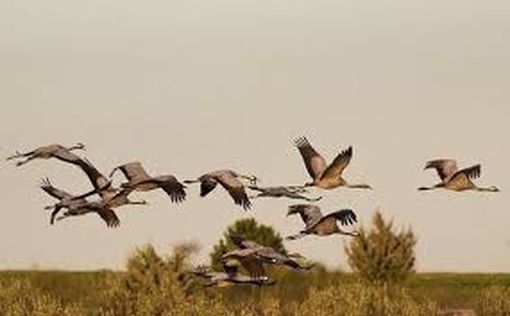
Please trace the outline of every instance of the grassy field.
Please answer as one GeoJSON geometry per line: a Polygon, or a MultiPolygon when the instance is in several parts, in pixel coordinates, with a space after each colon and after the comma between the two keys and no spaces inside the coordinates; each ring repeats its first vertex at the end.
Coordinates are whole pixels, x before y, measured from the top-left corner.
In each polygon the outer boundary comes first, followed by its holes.
{"type": "MultiPolygon", "coordinates": [[[[412,276],[404,285],[410,295],[419,301],[427,299],[437,302],[441,308],[472,308],[476,297],[481,290],[492,285],[498,285],[510,288],[510,274],[466,274],[444,273],[423,273],[412,276]]],[[[89,272],[41,271],[2,271],[0,275],[0,279],[7,279],[11,277],[28,279],[31,284],[66,304],[71,303],[78,303],[87,308],[92,308],[97,305],[99,295],[104,289],[107,276],[118,272],[103,271],[89,272]]],[[[267,296],[273,296],[279,299],[294,301],[302,300],[307,294],[308,290],[312,287],[322,287],[339,284],[349,284],[357,282],[352,274],[320,270],[310,274],[277,271],[276,273],[282,273],[279,284],[266,290],[267,296]]],[[[247,288],[239,289],[222,289],[225,298],[233,296],[248,299],[254,292],[247,288]]]]}

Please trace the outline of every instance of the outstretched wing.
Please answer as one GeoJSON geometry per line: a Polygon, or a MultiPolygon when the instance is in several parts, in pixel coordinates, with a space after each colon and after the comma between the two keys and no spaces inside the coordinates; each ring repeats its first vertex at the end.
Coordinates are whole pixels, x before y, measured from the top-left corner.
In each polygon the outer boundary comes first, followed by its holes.
{"type": "Polygon", "coordinates": [[[478,178],[481,174],[481,164],[480,166],[479,164],[474,166],[457,171],[456,173],[451,176],[447,182],[449,187],[455,187],[464,188],[469,187],[471,179],[473,179],[478,178]]]}
{"type": "Polygon", "coordinates": [[[327,165],[325,159],[313,148],[309,142],[306,137],[301,137],[295,140],[295,144],[297,147],[302,157],[309,175],[314,179],[316,178],[326,169],[327,165]]]}
{"type": "Polygon", "coordinates": [[[297,205],[293,205],[289,206],[289,211],[294,211],[299,213],[302,219],[306,226],[306,230],[312,227],[320,221],[323,216],[321,211],[319,207],[315,205],[311,204],[295,204],[297,205]]]}
{"type": "Polygon", "coordinates": [[[48,194],[53,197],[60,200],[68,199],[72,199],[73,195],[63,190],[58,189],[53,186],[48,178],[42,180],[42,183],[40,187],[43,190],[48,194]]]}
{"type": "Polygon", "coordinates": [[[185,186],[181,183],[173,176],[165,176],[165,180],[160,182],[160,186],[167,194],[170,198],[172,202],[179,203],[184,201],[186,197],[185,186]]]}
{"type": "Polygon", "coordinates": [[[105,198],[104,193],[103,195],[105,189],[110,187],[111,183],[91,162],[85,158],[80,160],[79,166],[85,173],[89,179],[92,185],[102,198],[105,198]]]}
{"type": "Polygon", "coordinates": [[[135,183],[144,181],[148,179],[150,179],[150,177],[145,170],[140,162],[136,161],[134,162],[130,162],[120,166],[114,168],[110,174],[110,178],[114,174],[116,170],[120,170],[124,175],[130,183],[135,183]]]}
{"type": "Polygon", "coordinates": [[[343,209],[343,210],[337,211],[329,214],[324,217],[323,220],[326,220],[330,218],[334,218],[338,221],[340,221],[340,224],[343,226],[351,225],[357,222],[358,221],[357,216],[352,209],[343,209]]]}
{"type": "Polygon", "coordinates": [[[339,154],[337,156],[330,165],[326,168],[321,177],[323,179],[330,177],[333,177],[341,175],[345,168],[347,167],[351,160],[353,155],[353,149],[351,145],[349,148],[343,151],[339,154]]]}
{"type": "Polygon", "coordinates": [[[98,211],[97,212],[97,213],[106,223],[108,227],[117,227],[120,225],[120,221],[119,219],[113,210],[109,209],[102,209],[98,211]]]}
{"type": "Polygon", "coordinates": [[[217,181],[214,179],[210,177],[201,177],[200,180],[201,184],[200,185],[200,195],[201,197],[205,197],[207,195],[216,188],[217,185],[217,181]]]}
{"type": "Polygon", "coordinates": [[[266,277],[266,273],[263,265],[263,261],[256,255],[256,251],[253,249],[237,249],[226,254],[221,258],[224,262],[231,259],[238,261],[245,270],[246,270],[252,279],[258,279],[266,277]]]}
{"type": "Polygon", "coordinates": [[[222,173],[214,178],[227,190],[234,201],[236,205],[243,207],[243,209],[247,210],[251,208],[251,203],[246,193],[245,188],[243,184],[240,180],[235,177],[231,175],[226,173],[222,173]]]}
{"type": "Polygon", "coordinates": [[[458,170],[457,163],[455,160],[451,159],[437,159],[435,160],[427,161],[425,169],[432,168],[434,168],[437,172],[438,175],[443,182],[445,182],[453,176],[458,170]]]}
{"type": "Polygon", "coordinates": [[[79,166],[81,162],[82,158],[68,150],[67,148],[60,148],[53,153],[53,157],[59,160],[79,166]]]}

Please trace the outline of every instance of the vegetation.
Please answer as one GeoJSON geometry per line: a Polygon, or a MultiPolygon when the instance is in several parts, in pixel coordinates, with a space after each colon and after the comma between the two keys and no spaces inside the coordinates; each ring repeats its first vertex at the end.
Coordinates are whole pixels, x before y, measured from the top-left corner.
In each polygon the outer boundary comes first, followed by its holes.
{"type": "MultiPolygon", "coordinates": [[[[414,254],[411,247],[416,243],[411,230],[404,230],[397,233],[393,231],[391,222],[387,223],[379,213],[374,218],[374,227],[369,231],[362,230],[360,241],[353,240],[347,248],[354,267],[371,267],[366,269],[358,268],[356,273],[345,273],[338,271],[331,271],[320,265],[307,272],[302,272],[281,268],[270,268],[271,277],[279,282],[273,287],[236,286],[225,288],[204,288],[202,281],[189,272],[195,268],[190,264],[190,258],[198,249],[197,245],[187,244],[175,246],[168,256],[160,256],[150,244],[138,249],[127,260],[125,271],[71,272],[32,271],[28,272],[0,272],[0,315],[13,316],[33,315],[38,316],[115,316],[119,315],[132,316],[191,316],[206,315],[280,316],[303,315],[334,316],[428,316],[441,315],[440,310],[448,308],[474,308],[480,316],[510,316],[510,274],[413,274],[414,254]],[[383,251],[374,250],[374,245],[378,245],[383,251]],[[356,260],[364,264],[355,265],[356,260]]],[[[240,233],[262,244],[270,245],[281,251],[285,251],[280,237],[270,227],[259,225],[253,220],[242,220],[229,227],[210,258],[219,258],[223,252],[231,248],[229,235],[240,233]]]]}
{"type": "Polygon", "coordinates": [[[375,284],[383,284],[400,282],[406,279],[414,270],[415,259],[414,250],[416,239],[411,229],[403,229],[398,232],[394,231],[393,226],[393,221],[386,221],[380,212],[376,212],[373,218],[373,227],[368,231],[364,228],[360,228],[360,236],[353,239],[345,248],[348,258],[349,264],[353,271],[357,272],[362,279],[375,284]]]}
{"type": "Polygon", "coordinates": [[[211,261],[211,265],[214,270],[221,270],[221,257],[226,253],[236,248],[235,247],[231,240],[231,237],[237,235],[243,235],[248,239],[256,242],[262,245],[269,246],[282,253],[286,253],[282,238],[272,227],[260,224],[253,218],[248,219],[242,219],[235,222],[229,226],[224,234],[222,239],[219,240],[218,244],[214,246],[213,251],[210,255],[211,261]]]}

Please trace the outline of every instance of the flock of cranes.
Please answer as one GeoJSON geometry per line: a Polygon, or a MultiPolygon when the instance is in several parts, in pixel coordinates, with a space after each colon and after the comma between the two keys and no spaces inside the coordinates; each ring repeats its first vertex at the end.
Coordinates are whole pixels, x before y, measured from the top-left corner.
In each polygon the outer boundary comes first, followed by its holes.
{"type": "MultiPolygon", "coordinates": [[[[314,187],[329,190],[341,187],[356,189],[372,189],[368,184],[353,184],[343,179],[343,173],[351,161],[353,154],[353,148],[349,147],[338,154],[330,164],[314,149],[306,137],[301,137],[294,141],[312,181],[300,186],[257,187],[257,176],[241,174],[227,169],[214,171],[203,174],[195,179],[180,181],[172,174],[153,176],[149,175],[141,163],[136,161],[127,163],[114,168],[108,176],[100,172],[89,160],[74,153],[77,150],[84,150],[85,146],[81,143],[68,147],[57,144],[39,147],[31,151],[12,155],[7,160],[17,160],[16,166],[22,166],[36,159],[56,159],[76,166],[84,172],[92,186],[91,190],[79,195],[73,194],[55,187],[48,178],[43,179],[40,188],[59,202],[45,207],[46,211],[51,209],[50,224],[70,217],[93,213],[97,214],[110,228],[120,226],[120,221],[114,209],[126,205],[147,205],[145,200],[136,201],[129,198],[132,192],[145,192],[160,189],[164,191],[172,203],[183,203],[186,199],[188,185],[200,183],[200,196],[205,197],[220,184],[228,193],[236,205],[246,210],[251,208],[251,200],[263,197],[303,200],[309,203],[289,205],[287,216],[299,214],[305,225],[304,229],[294,235],[286,237],[287,240],[295,240],[309,235],[324,236],[339,234],[354,237],[358,236],[358,232],[342,230],[341,226],[349,226],[357,223],[357,216],[352,209],[344,209],[323,215],[319,207],[313,204],[323,197],[308,197],[307,187],[314,187]],[[115,187],[112,178],[118,170],[124,175],[126,181],[115,187]],[[92,195],[99,195],[99,200],[88,200],[92,195]],[[255,193],[248,196],[249,190],[255,193]]],[[[207,286],[220,286],[239,283],[262,285],[271,285],[275,283],[266,276],[264,265],[269,264],[283,265],[294,269],[307,270],[312,265],[303,265],[296,259],[304,259],[300,254],[284,254],[246,239],[242,236],[233,236],[232,241],[238,248],[222,256],[223,272],[212,272],[203,267],[196,270],[195,274],[207,279],[207,286]],[[243,267],[249,275],[244,275],[239,272],[239,266],[243,267]]],[[[430,187],[419,187],[419,191],[438,189],[446,189],[456,191],[466,191],[499,192],[498,187],[479,187],[472,181],[481,175],[481,165],[459,169],[455,160],[449,159],[439,159],[426,162],[425,169],[435,169],[441,181],[430,187]]]]}

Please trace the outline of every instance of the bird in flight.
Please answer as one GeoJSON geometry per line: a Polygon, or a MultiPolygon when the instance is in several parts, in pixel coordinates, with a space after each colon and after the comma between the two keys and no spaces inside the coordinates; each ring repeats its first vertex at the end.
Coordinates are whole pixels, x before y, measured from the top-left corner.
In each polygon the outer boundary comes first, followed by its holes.
{"type": "Polygon", "coordinates": [[[219,170],[207,173],[194,180],[185,180],[184,183],[189,184],[200,183],[200,196],[204,197],[216,188],[218,182],[229,193],[235,204],[240,206],[245,210],[251,209],[251,203],[246,193],[245,186],[239,178],[248,180],[252,185],[256,185],[257,178],[254,176],[241,175],[231,170],[219,170]]]}
{"type": "Polygon", "coordinates": [[[251,199],[259,198],[264,197],[272,197],[276,198],[285,197],[292,199],[300,199],[305,200],[311,202],[315,202],[320,200],[323,198],[320,196],[315,198],[311,198],[303,195],[303,193],[308,193],[306,189],[302,187],[294,186],[289,186],[267,187],[261,187],[249,185],[248,188],[255,191],[258,191],[258,193],[249,197],[251,199]]]}
{"type": "Polygon", "coordinates": [[[430,187],[421,187],[417,190],[423,191],[432,190],[441,188],[459,192],[469,190],[484,192],[500,192],[499,188],[494,186],[486,187],[478,187],[472,180],[481,176],[481,165],[479,164],[459,170],[456,161],[452,159],[437,159],[426,162],[424,170],[431,169],[435,169],[441,181],[441,182],[430,187]]]}
{"type": "Polygon", "coordinates": [[[205,267],[200,267],[191,273],[197,276],[201,277],[207,280],[205,286],[208,287],[225,287],[230,286],[236,284],[244,284],[262,286],[270,286],[275,284],[276,282],[266,277],[256,278],[246,275],[239,273],[239,263],[234,261],[228,262],[222,262],[223,272],[217,272],[211,271],[205,267]]]}
{"type": "Polygon", "coordinates": [[[144,192],[159,189],[164,190],[167,194],[172,202],[179,203],[184,201],[186,197],[185,186],[179,182],[175,176],[171,175],[162,175],[154,177],[149,176],[140,162],[134,161],[114,168],[110,175],[110,179],[118,169],[120,170],[128,180],[128,182],[120,184],[122,188],[132,188],[136,191],[144,192]]]}
{"type": "Polygon", "coordinates": [[[256,242],[247,239],[241,235],[232,235],[231,240],[238,249],[226,254],[225,253],[224,258],[228,258],[229,254],[236,253],[240,251],[243,253],[252,254],[265,263],[270,264],[274,264],[287,266],[294,269],[303,270],[307,270],[311,269],[314,265],[312,264],[308,265],[304,265],[297,261],[297,259],[306,259],[298,253],[284,254],[275,250],[274,248],[267,246],[260,245],[256,242]],[[249,251],[243,252],[245,250],[251,250],[249,251]]]}
{"type": "Polygon", "coordinates": [[[327,236],[334,234],[348,235],[349,236],[356,237],[360,235],[357,231],[350,232],[342,230],[338,225],[337,220],[343,226],[351,225],[357,222],[357,216],[352,209],[345,209],[331,213],[325,216],[322,213],[318,206],[310,204],[297,204],[289,206],[287,217],[298,213],[305,224],[305,229],[299,232],[299,234],[286,237],[287,240],[295,240],[304,237],[308,235],[327,236]]]}
{"type": "Polygon", "coordinates": [[[362,189],[372,189],[368,184],[349,184],[342,176],[345,169],[349,164],[353,155],[353,150],[352,146],[338,154],[331,164],[328,166],[325,160],[311,145],[306,137],[300,137],[295,142],[304,162],[306,168],[310,176],[314,180],[311,182],[305,183],[304,187],[313,186],[325,189],[333,189],[338,187],[342,187],[362,189]]]}
{"type": "Polygon", "coordinates": [[[85,145],[81,143],[77,143],[76,145],[68,147],[63,146],[59,144],[53,144],[39,147],[31,151],[25,153],[17,152],[13,155],[6,158],[7,161],[15,159],[25,159],[17,161],[16,166],[21,166],[35,159],[46,159],[55,158],[62,161],[69,163],[75,164],[75,165],[79,163],[80,157],[70,151],[79,150],[85,150],[85,145]]]}

